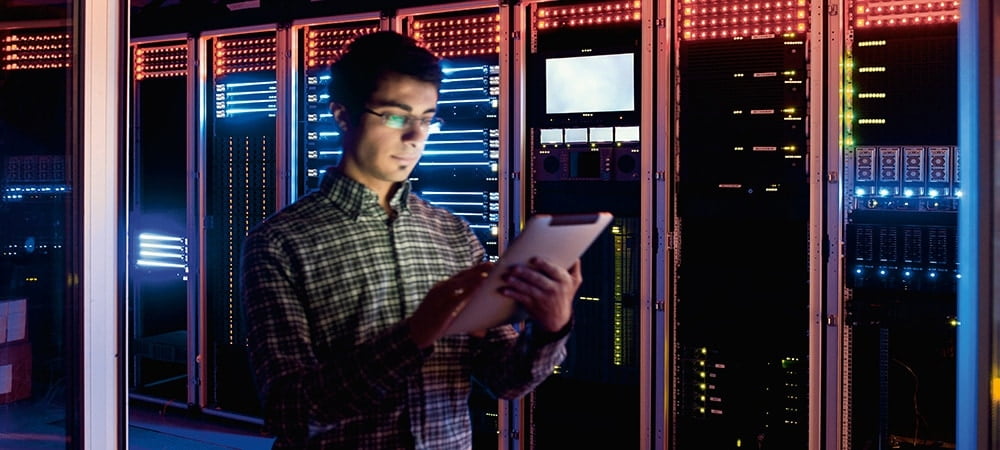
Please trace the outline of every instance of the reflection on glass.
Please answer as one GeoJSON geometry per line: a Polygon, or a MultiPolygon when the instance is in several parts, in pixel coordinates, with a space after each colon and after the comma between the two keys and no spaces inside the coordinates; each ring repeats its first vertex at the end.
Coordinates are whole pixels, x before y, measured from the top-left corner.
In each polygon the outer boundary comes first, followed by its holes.
{"type": "Polygon", "coordinates": [[[80,159],[71,146],[69,118],[66,114],[72,97],[71,70],[72,41],[65,10],[54,6],[45,10],[46,19],[19,24],[16,18],[27,16],[31,8],[11,2],[1,2],[0,17],[12,21],[0,22],[0,448],[64,448],[76,417],[68,414],[78,396],[71,366],[73,341],[68,320],[74,304],[68,282],[81,272],[74,262],[80,259],[72,240],[81,230],[80,213],[73,199],[79,178],[70,176],[70,169],[80,159]]]}

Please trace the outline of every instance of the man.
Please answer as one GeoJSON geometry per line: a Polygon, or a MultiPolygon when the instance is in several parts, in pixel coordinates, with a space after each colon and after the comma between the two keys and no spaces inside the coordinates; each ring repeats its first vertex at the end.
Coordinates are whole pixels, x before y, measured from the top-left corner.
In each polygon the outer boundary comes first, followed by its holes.
{"type": "Polygon", "coordinates": [[[438,59],[411,39],[394,32],[378,32],[357,38],[332,68],[331,111],[342,132],[344,151],[341,163],[327,172],[319,189],[268,218],[250,233],[244,244],[241,287],[248,328],[249,349],[268,430],[276,435],[275,448],[372,448],[469,449],[472,441],[468,402],[473,377],[499,398],[513,399],[532,391],[565,358],[565,341],[572,325],[572,300],[582,280],[579,260],[568,270],[539,258],[505,272],[500,292],[518,302],[531,317],[520,332],[508,324],[460,336],[446,334],[447,328],[468,302],[468,296],[491,268],[483,247],[464,220],[412,194],[408,178],[419,159],[434,119],[442,73],[438,59]]]}

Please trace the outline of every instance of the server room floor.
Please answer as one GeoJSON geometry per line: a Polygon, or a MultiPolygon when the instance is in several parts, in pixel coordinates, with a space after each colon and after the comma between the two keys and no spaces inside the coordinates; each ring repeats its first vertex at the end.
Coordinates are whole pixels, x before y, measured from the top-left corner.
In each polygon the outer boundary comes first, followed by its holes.
{"type": "MultiPolygon", "coordinates": [[[[202,414],[193,415],[185,410],[133,402],[130,406],[130,414],[128,434],[128,448],[138,450],[221,450],[225,449],[256,450],[270,449],[274,439],[264,434],[260,426],[242,421],[202,414]]],[[[66,449],[64,409],[44,400],[28,399],[0,406],[0,450],[49,449],[66,449]]]]}
{"type": "Polygon", "coordinates": [[[192,417],[187,412],[173,408],[163,408],[155,409],[149,406],[133,404],[130,408],[130,415],[128,440],[130,449],[142,450],[227,449],[254,450],[271,449],[274,439],[264,433],[261,426],[249,423],[202,414],[192,417]]]}

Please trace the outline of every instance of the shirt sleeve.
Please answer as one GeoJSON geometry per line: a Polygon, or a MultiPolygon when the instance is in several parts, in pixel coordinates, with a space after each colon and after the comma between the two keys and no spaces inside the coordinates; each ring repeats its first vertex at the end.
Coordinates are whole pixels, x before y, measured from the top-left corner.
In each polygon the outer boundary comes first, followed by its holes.
{"type": "Polygon", "coordinates": [[[509,400],[518,398],[530,392],[554,372],[555,367],[565,359],[566,353],[565,345],[573,323],[572,319],[563,329],[555,333],[537,333],[532,322],[528,321],[520,331],[509,325],[500,326],[490,330],[483,339],[473,339],[473,376],[495,397],[509,400]]]}
{"type": "Polygon", "coordinates": [[[431,350],[420,350],[409,336],[409,331],[405,321],[346,351],[318,356],[310,339],[309,322],[293,272],[292,249],[283,247],[279,236],[262,232],[248,236],[244,244],[241,272],[241,296],[247,321],[249,355],[268,430],[279,436],[292,436],[305,441],[310,422],[331,422],[369,410],[400,389],[404,378],[418,372],[431,350]]]}

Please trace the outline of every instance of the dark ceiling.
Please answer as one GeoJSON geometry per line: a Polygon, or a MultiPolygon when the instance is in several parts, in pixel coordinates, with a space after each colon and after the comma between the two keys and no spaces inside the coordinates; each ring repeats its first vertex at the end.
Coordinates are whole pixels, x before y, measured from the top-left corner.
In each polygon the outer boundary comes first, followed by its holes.
{"type": "MultiPolygon", "coordinates": [[[[195,34],[205,31],[273,23],[282,24],[302,19],[371,12],[380,12],[390,17],[396,9],[461,2],[456,0],[236,0],[131,0],[129,4],[131,37],[140,37],[176,34],[195,34]]],[[[76,2],[64,0],[0,0],[0,8],[3,12],[0,23],[64,18],[68,16],[67,6],[76,2]]],[[[505,4],[511,0],[503,0],[505,4]]]]}
{"type": "Polygon", "coordinates": [[[378,11],[388,16],[396,9],[439,4],[456,3],[456,1],[398,0],[256,0],[249,1],[236,0],[131,0],[131,28],[133,37],[140,37],[182,33],[196,33],[204,31],[273,23],[282,24],[305,18],[322,17],[378,11]]]}

